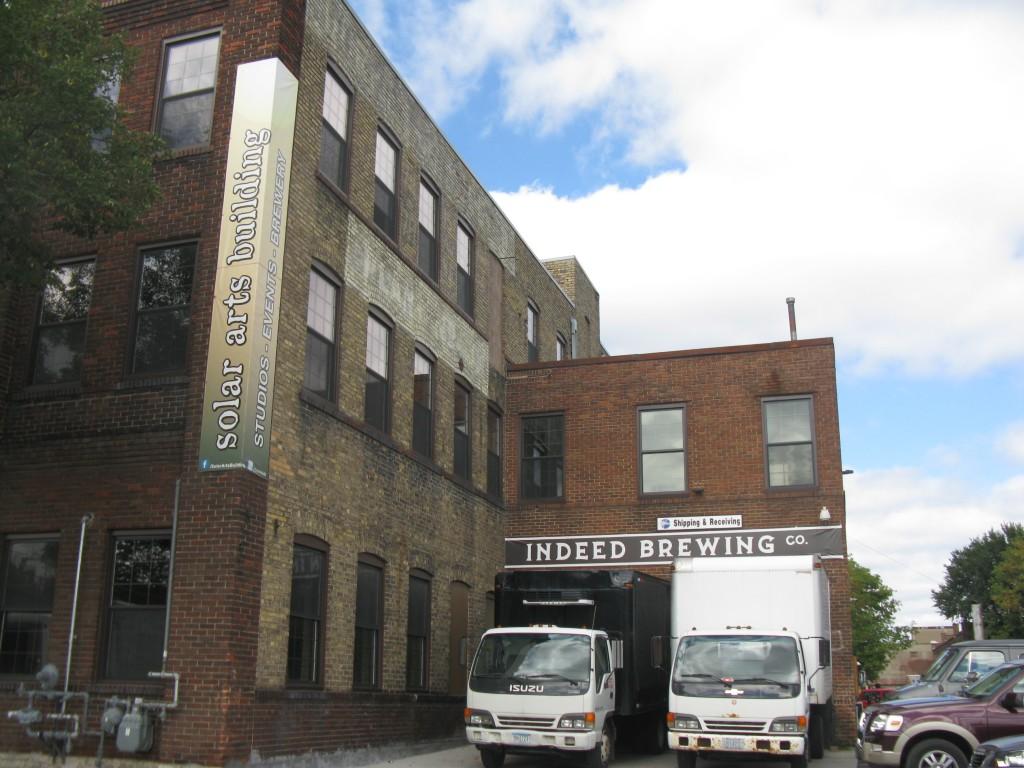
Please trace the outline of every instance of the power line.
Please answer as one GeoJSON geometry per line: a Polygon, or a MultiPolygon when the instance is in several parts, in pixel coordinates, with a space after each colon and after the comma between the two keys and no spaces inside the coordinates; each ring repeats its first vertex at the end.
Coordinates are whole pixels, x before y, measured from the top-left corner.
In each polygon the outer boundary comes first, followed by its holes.
{"type": "Polygon", "coordinates": [[[855,539],[851,539],[856,545],[864,547],[879,555],[880,555],[905,568],[926,581],[934,580],[934,576],[927,576],[921,573],[911,566],[904,562],[861,541],[855,539]]]}

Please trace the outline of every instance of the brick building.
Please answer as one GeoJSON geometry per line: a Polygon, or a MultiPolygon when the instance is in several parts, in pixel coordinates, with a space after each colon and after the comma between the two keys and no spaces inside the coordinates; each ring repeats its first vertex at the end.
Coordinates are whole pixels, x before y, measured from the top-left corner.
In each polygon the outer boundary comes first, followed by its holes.
{"type": "MultiPolygon", "coordinates": [[[[0,711],[25,705],[17,690],[46,660],[55,663],[71,691],[89,693],[92,708],[72,751],[94,755],[99,713],[108,697],[166,703],[172,686],[149,671],[180,674],[180,701],[157,726],[149,759],[207,764],[434,736],[460,727],[467,655],[492,616],[493,574],[505,564],[504,536],[611,530],[617,521],[647,532],[654,508],[680,514],[738,511],[747,523],[811,524],[823,503],[843,520],[831,345],[812,341],[724,354],[694,353],[622,359],[601,368],[599,295],[574,257],[540,263],[453,149],[346,5],[338,0],[102,0],[108,26],[138,50],[137,68],[117,93],[131,127],[163,134],[172,151],[156,168],[163,198],[130,232],[87,242],[54,234],[56,282],[36,295],[0,296],[0,711]],[[650,499],[636,494],[627,435],[588,467],[575,458],[584,375],[637,376],[645,383],[623,405],[687,402],[687,492],[650,499]],[[754,445],[761,429],[742,395],[813,394],[816,474],[811,489],[765,492],[754,445]],[[520,500],[521,414],[556,408],[567,420],[564,501],[539,503],[520,500]],[[700,403],[721,414],[729,390],[742,415],[703,423],[700,403]]],[[[0,754],[35,748],[20,726],[0,720],[0,754]]],[[[608,403],[590,428],[621,417],[608,403]]]]}
{"type": "Polygon", "coordinates": [[[635,563],[654,574],[670,578],[672,557],[679,555],[780,554],[821,553],[831,583],[833,672],[837,738],[848,743],[853,737],[856,684],[851,653],[850,590],[845,558],[845,498],[843,489],[833,344],[829,338],[735,347],[511,365],[508,369],[507,427],[516,438],[509,444],[507,564],[522,567],[614,567],[615,561],[635,563]],[[683,527],[702,521],[695,531],[683,527]]]}

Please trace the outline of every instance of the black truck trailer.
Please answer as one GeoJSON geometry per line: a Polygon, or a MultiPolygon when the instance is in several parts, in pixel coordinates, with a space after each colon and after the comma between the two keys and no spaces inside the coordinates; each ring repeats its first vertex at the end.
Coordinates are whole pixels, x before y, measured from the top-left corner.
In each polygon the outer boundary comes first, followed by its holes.
{"type": "Polygon", "coordinates": [[[618,741],[638,751],[659,752],[665,749],[670,641],[670,586],[668,582],[638,571],[584,570],[531,570],[498,573],[495,582],[495,622],[498,627],[549,625],[604,630],[609,636],[614,657],[616,692],[615,723],[618,741]]]}

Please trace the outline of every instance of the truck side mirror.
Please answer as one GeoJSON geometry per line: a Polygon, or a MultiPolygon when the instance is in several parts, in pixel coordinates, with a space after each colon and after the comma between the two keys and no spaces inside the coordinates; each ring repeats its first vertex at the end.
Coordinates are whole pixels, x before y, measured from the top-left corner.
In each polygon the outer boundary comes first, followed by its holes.
{"type": "Polygon", "coordinates": [[[1006,709],[1011,712],[1015,713],[1022,708],[1022,694],[1016,693],[1011,691],[1004,695],[1000,703],[1006,709]]]}
{"type": "Polygon", "coordinates": [[[663,669],[665,666],[665,640],[664,636],[657,635],[650,638],[650,652],[651,666],[656,669],[663,669]]]}
{"type": "Polygon", "coordinates": [[[614,674],[613,672],[608,672],[603,674],[601,679],[599,688],[599,692],[605,690],[608,686],[610,680],[614,674]]]}
{"type": "Polygon", "coordinates": [[[973,670],[968,672],[965,678],[965,686],[969,686],[978,680],[980,676],[978,671],[973,670]]]}

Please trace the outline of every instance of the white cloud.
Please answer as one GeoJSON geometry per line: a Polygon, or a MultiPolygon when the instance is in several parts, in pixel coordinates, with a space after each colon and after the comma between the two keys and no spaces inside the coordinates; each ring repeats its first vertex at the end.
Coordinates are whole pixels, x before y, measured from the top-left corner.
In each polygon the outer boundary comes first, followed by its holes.
{"type": "Polygon", "coordinates": [[[999,449],[1010,459],[1020,463],[1024,463],[1024,422],[1020,422],[1009,425],[999,439],[997,444],[999,449]]]}
{"type": "Polygon", "coordinates": [[[902,603],[899,622],[926,625],[949,623],[935,611],[930,592],[941,585],[951,553],[976,538],[1006,522],[1024,522],[1024,475],[1015,476],[982,494],[945,477],[928,476],[916,469],[892,468],[860,472],[846,478],[848,552],[860,563],[881,576],[902,603]]]}
{"type": "Polygon", "coordinates": [[[1020,256],[1024,227],[1024,66],[1024,7],[1007,3],[852,2],[799,0],[560,0],[507,3],[500,0],[471,0],[456,5],[416,40],[413,84],[436,111],[453,110],[486,72],[495,71],[504,87],[506,118],[535,130],[555,131],[574,120],[593,117],[595,136],[624,141],[635,163],[685,162],[688,171],[661,173],[632,190],[612,186],[575,199],[532,187],[498,195],[500,203],[541,258],[575,253],[602,291],[605,341],[612,353],[787,339],[784,297],[796,295],[800,336],[836,336],[838,353],[868,370],[893,366],[914,372],[968,374],[1024,354],[1024,260],[1020,256]]]}

